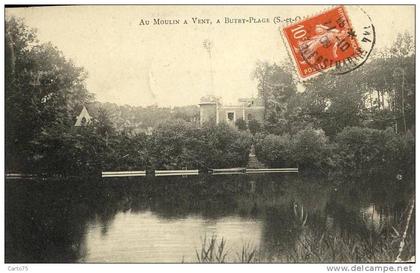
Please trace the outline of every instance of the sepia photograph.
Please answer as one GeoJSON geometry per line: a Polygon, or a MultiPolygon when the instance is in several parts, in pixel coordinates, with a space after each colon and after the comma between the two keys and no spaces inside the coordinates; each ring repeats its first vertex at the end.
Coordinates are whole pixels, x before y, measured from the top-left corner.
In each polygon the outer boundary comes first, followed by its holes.
{"type": "Polygon", "coordinates": [[[376,272],[409,271],[416,260],[415,243],[415,5],[131,5],[4,5],[4,263],[20,265],[7,267],[9,271],[29,271],[25,264],[200,264],[218,263],[239,264],[345,264],[325,269],[329,271],[345,271],[346,264],[362,264],[367,272],[370,264],[392,264],[376,272]]]}

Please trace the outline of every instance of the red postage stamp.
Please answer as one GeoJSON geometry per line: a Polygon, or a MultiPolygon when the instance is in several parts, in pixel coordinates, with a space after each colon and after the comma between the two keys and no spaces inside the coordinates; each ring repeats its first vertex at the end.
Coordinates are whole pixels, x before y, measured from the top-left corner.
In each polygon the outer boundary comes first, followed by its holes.
{"type": "Polygon", "coordinates": [[[289,26],[283,28],[283,34],[287,41],[299,74],[301,78],[306,78],[343,65],[344,62],[353,61],[364,52],[360,48],[360,47],[344,6],[338,6],[315,16],[308,18],[289,26]]]}

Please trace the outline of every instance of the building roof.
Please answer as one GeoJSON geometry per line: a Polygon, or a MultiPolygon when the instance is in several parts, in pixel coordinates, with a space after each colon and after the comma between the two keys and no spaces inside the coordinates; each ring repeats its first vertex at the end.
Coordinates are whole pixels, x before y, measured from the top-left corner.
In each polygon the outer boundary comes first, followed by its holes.
{"type": "Polygon", "coordinates": [[[85,106],[83,106],[83,108],[79,115],[78,116],[74,126],[83,126],[85,124],[89,124],[92,120],[92,115],[91,117],[85,106]],[[83,123],[83,118],[86,121],[84,122],[83,123]]]}

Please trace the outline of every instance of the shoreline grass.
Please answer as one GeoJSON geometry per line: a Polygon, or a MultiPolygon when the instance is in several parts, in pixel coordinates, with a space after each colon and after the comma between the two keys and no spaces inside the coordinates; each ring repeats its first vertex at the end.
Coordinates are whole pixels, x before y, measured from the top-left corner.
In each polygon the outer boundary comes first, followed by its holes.
{"type": "Polygon", "coordinates": [[[415,235],[413,215],[414,205],[414,198],[406,211],[405,220],[397,227],[393,226],[387,229],[383,228],[379,230],[371,230],[366,234],[361,235],[347,234],[343,234],[335,230],[327,230],[321,233],[309,228],[307,224],[307,215],[303,208],[299,209],[296,205],[293,209],[295,217],[300,223],[300,231],[293,246],[286,247],[274,254],[269,254],[262,249],[253,246],[249,243],[244,243],[240,249],[227,251],[228,240],[222,237],[219,241],[215,234],[208,240],[204,237],[200,252],[196,251],[197,261],[201,263],[321,263],[388,263],[411,262],[415,261],[415,235]]]}
{"type": "Polygon", "coordinates": [[[197,263],[382,263],[380,262],[392,263],[412,261],[415,259],[413,238],[406,238],[406,249],[402,258],[398,260],[400,241],[395,237],[390,240],[387,240],[381,236],[376,238],[370,237],[364,239],[356,238],[352,239],[340,237],[332,234],[323,233],[319,238],[311,234],[303,234],[297,241],[294,247],[278,255],[268,255],[260,249],[255,247],[251,247],[249,243],[244,244],[239,251],[227,251],[228,240],[225,239],[217,240],[216,236],[212,236],[210,240],[202,242],[201,251],[196,251],[197,263]]]}

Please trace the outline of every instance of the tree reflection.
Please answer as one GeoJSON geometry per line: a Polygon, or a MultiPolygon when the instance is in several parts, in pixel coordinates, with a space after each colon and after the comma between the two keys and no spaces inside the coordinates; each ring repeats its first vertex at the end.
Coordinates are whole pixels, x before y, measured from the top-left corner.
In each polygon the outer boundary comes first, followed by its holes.
{"type": "Polygon", "coordinates": [[[299,251],[302,241],[308,239],[319,240],[328,232],[347,239],[362,238],[390,230],[401,222],[412,188],[399,185],[392,185],[387,187],[371,185],[362,188],[358,185],[350,183],[335,187],[328,183],[314,179],[296,176],[276,175],[235,175],[231,176],[201,176],[185,178],[181,177],[127,178],[100,180],[95,179],[54,181],[7,181],[6,189],[6,262],[82,262],[86,254],[85,236],[91,226],[100,226],[101,236],[106,236],[117,214],[122,212],[139,213],[149,211],[154,215],[167,220],[175,220],[193,216],[216,222],[223,217],[238,215],[243,218],[256,220],[262,223],[260,250],[268,260],[288,260],[291,250],[299,251]]]}

